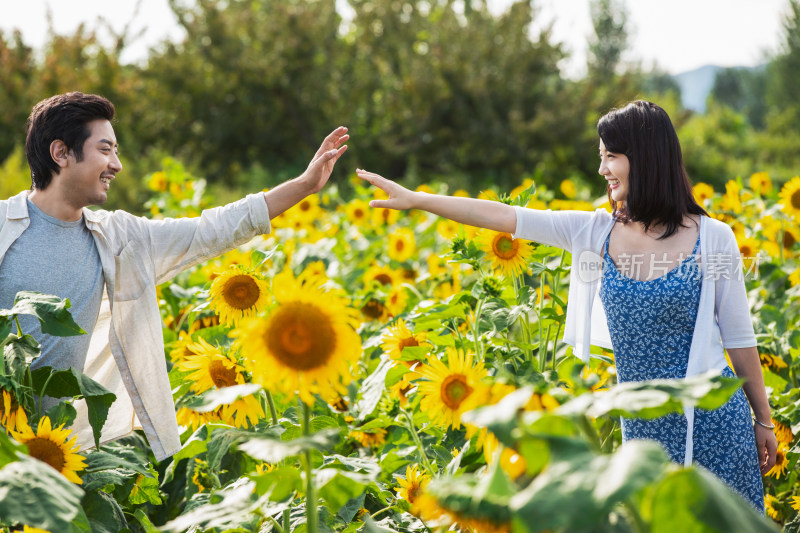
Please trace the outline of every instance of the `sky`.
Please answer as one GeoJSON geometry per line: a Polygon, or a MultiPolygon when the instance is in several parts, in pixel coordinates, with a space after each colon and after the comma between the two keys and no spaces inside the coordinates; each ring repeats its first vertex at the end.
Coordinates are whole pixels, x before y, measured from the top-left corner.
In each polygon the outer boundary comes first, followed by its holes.
{"type": "MultiPolygon", "coordinates": [[[[627,0],[630,51],[625,59],[649,68],[655,65],[668,73],[676,74],[710,64],[727,67],[759,65],[779,50],[783,37],[783,19],[788,9],[788,0],[627,0]]],[[[53,26],[58,33],[72,33],[82,22],[93,27],[101,17],[117,32],[121,32],[125,25],[130,22],[132,31],[142,33],[124,53],[122,61],[136,61],[145,58],[149,49],[166,39],[179,40],[183,34],[169,8],[167,0],[140,0],[138,13],[134,16],[136,2],[132,0],[0,0],[0,30],[21,29],[25,43],[38,48],[44,43],[47,35],[46,13],[48,6],[52,14],[53,26]]],[[[535,35],[542,27],[552,24],[554,41],[563,42],[570,55],[560,66],[568,76],[579,77],[585,70],[587,38],[592,32],[588,0],[534,0],[534,5],[540,10],[532,29],[535,35]]],[[[504,11],[514,0],[489,0],[489,7],[495,14],[504,11]]]]}

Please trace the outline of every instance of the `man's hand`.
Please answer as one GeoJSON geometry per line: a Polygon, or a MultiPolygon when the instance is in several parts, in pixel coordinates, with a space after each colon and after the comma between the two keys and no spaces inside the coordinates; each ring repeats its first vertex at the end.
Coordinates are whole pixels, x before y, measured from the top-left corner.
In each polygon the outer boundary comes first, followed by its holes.
{"type": "Polygon", "coordinates": [[[342,126],[337,128],[326,137],[304,172],[298,179],[304,185],[308,187],[308,194],[312,194],[321,190],[329,178],[337,160],[347,149],[347,145],[343,145],[349,138],[346,127],[342,126]]]}
{"type": "Polygon", "coordinates": [[[274,218],[293,206],[309,195],[318,192],[328,180],[337,161],[347,148],[344,144],[349,138],[346,126],[337,128],[326,137],[305,171],[298,177],[287,181],[263,194],[267,204],[270,218],[274,218]]]}

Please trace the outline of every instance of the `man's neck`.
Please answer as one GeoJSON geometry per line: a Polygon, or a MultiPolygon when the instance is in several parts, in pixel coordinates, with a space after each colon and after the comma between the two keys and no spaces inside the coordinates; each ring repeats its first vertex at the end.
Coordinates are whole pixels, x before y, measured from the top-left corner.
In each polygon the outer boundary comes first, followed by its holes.
{"type": "Polygon", "coordinates": [[[39,189],[34,189],[28,194],[28,198],[42,211],[48,215],[63,221],[72,222],[79,220],[82,216],[82,208],[73,206],[64,198],[64,196],[51,185],[48,189],[43,190],[39,189]]]}

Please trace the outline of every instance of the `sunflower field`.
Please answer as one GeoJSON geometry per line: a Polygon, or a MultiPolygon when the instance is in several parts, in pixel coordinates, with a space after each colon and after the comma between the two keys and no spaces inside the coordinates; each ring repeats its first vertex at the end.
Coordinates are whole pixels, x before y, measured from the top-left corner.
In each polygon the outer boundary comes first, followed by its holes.
{"type": "MultiPolygon", "coordinates": [[[[183,445],[175,456],[158,463],[139,433],[90,450],[78,449],[71,431],[74,399],[86,399],[96,439],[115,396],[76,370],[31,369],[39,344],[19,328],[18,315],[37,315],[45,332],[57,335],[82,334],[69,315],[67,302],[35,293],[20,293],[13,308],[0,311],[0,332],[5,354],[0,369],[0,526],[3,531],[200,532],[550,532],[800,531],[800,408],[796,405],[800,389],[800,176],[778,187],[762,172],[748,178],[729,181],[722,192],[698,182],[694,194],[710,213],[732,225],[748,270],[746,281],[779,447],[777,464],[764,479],[767,517],[761,516],[705,470],[674,465],[659,446],[649,441],[621,442],[620,416],[654,418],[693,405],[707,409],[721,406],[741,384],[737,379],[705,374],[692,379],[616,384],[613,352],[594,347],[590,365],[584,365],[561,340],[571,258],[561,250],[458,224],[418,211],[402,212],[368,207],[375,193],[353,176],[353,197],[344,199],[333,184],[273,220],[273,232],[182,274],[159,288],[169,373],[183,445]],[[46,393],[64,400],[44,412],[38,398],[46,393]]],[[[199,180],[169,159],[147,181],[153,195],[147,205],[153,217],[193,216],[214,203],[199,180]]],[[[535,208],[594,210],[608,205],[568,179],[556,190],[537,188],[529,178],[509,194],[483,193],[485,198],[535,208]]]]}

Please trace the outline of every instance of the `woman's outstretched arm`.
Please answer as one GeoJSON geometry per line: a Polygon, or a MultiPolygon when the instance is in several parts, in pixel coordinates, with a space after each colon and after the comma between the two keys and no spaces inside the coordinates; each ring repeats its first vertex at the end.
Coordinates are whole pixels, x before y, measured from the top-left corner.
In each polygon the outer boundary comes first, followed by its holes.
{"type": "Polygon", "coordinates": [[[411,191],[394,182],[374,173],[363,170],[357,169],[358,176],[387,193],[389,198],[385,200],[374,200],[369,203],[371,207],[387,208],[403,210],[408,209],[420,209],[460,223],[502,232],[512,233],[516,232],[516,214],[514,208],[508,205],[494,201],[469,198],[448,196],[411,191]]]}

